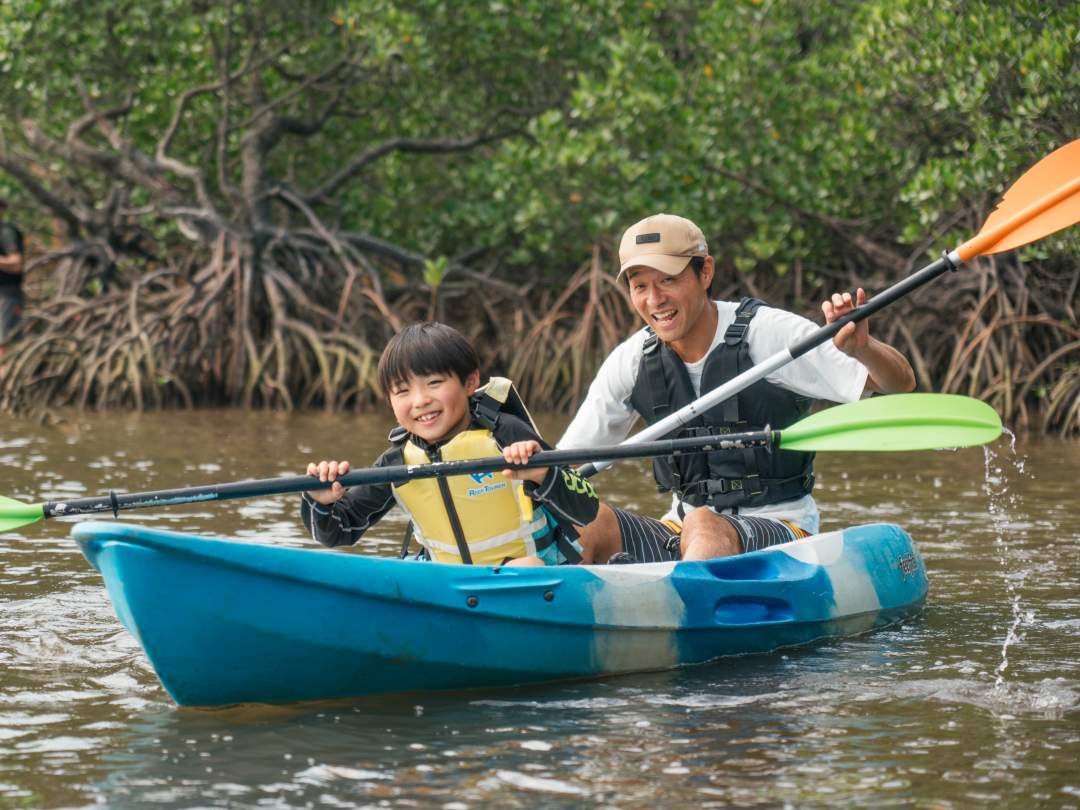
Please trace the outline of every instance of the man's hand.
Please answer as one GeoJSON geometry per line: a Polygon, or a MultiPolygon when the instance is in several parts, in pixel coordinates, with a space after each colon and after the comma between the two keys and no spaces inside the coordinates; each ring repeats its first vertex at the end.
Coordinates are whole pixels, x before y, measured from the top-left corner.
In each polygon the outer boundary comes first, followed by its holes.
{"type": "MultiPolygon", "coordinates": [[[[858,322],[846,324],[833,338],[834,343],[841,351],[857,360],[867,368],[869,374],[863,392],[901,393],[913,390],[916,383],[914,373],[907,359],[894,348],[870,336],[868,317],[858,322]]],[[[864,288],[858,288],[854,301],[850,293],[836,293],[821,305],[827,323],[831,323],[867,302],[864,288]]]]}
{"type": "MultiPolygon", "coordinates": [[[[869,319],[865,318],[859,322],[846,324],[832,339],[836,347],[845,353],[858,359],[870,342],[869,319]]],[[[864,289],[859,287],[854,301],[850,292],[834,293],[831,298],[823,302],[821,307],[827,325],[840,318],[866,302],[866,295],[864,289]]]]}

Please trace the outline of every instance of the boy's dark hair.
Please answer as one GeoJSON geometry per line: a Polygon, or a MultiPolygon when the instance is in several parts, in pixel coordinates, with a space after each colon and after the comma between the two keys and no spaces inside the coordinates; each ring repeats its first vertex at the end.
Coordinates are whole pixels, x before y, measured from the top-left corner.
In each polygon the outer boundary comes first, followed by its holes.
{"type": "Polygon", "coordinates": [[[378,368],[379,384],[387,397],[392,386],[405,381],[412,375],[419,376],[433,374],[454,374],[463,384],[471,373],[479,371],[479,359],[473,347],[456,329],[441,323],[430,321],[410,324],[390,339],[381,356],[378,368]]]}

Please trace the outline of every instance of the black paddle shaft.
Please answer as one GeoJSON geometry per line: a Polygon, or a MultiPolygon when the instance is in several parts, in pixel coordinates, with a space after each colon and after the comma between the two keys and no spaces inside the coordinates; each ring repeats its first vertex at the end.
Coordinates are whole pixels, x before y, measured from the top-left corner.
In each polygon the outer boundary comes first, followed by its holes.
{"type": "MultiPolygon", "coordinates": [[[[521,469],[580,464],[591,461],[668,456],[759,446],[772,446],[779,436],[767,427],[760,431],[732,434],[695,437],[586,449],[544,451],[534,454],[526,464],[509,464],[500,457],[439,462],[424,464],[363,468],[346,473],[336,479],[345,487],[369,484],[402,483],[413,479],[498,472],[504,469],[521,469]]],[[[115,515],[122,509],[154,507],[290,493],[331,488],[332,483],[320,481],[311,475],[271,478],[140,493],[119,494],[44,503],[43,510],[45,518],[66,515],[111,512],[115,515]]]]}

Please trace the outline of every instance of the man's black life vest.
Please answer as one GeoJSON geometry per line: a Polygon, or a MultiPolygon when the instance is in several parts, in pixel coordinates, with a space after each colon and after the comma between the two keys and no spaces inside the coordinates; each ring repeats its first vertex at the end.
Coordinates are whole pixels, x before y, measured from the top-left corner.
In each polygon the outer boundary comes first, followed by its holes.
{"type": "MultiPolygon", "coordinates": [[[[743,506],[756,507],[795,499],[810,493],[813,487],[813,453],[778,451],[758,447],[654,459],[654,475],[661,491],[676,491],[682,501],[694,506],[711,505],[718,509],[743,506]]],[[[811,400],[760,379],[754,384],[664,438],[740,432],[768,426],[777,429],[788,427],[806,414],[811,400]]],[[[687,369],[681,359],[649,330],[630,404],[650,426],[696,399],[687,369]]],[[[707,356],[701,381],[701,393],[713,390],[753,366],[745,338],[751,321],[763,301],[744,297],[736,311],[736,317],[725,332],[723,341],[707,356]]]]}

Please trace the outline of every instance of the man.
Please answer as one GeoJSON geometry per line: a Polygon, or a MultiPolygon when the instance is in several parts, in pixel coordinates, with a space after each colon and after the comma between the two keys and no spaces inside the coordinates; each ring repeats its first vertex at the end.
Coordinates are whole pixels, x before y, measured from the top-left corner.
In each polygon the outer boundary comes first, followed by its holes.
{"type": "MultiPolygon", "coordinates": [[[[628,229],[621,240],[619,282],[627,284],[632,305],[647,326],[618,346],[604,362],[579,411],[558,444],[562,448],[615,444],[626,438],[639,415],[650,425],[819,328],[809,320],[751,299],[738,302],[712,301],[708,295],[716,267],[701,230],[690,220],[661,213],[644,219],[628,229]]],[[[640,517],[634,526],[606,507],[580,538],[590,558],[597,562],[664,559],[700,560],[741,553],[807,536],[819,531],[819,514],[813,498],[813,454],[748,449],[661,459],[654,463],[657,483],[674,493],[671,511],[660,522],[640,517]]],[[[909,363],[898,351],[870,336],[868,320],[846,325],[833,339],[766,377],[680,430],[678,435],[732,432],[771,426],[780,430],[804,416],[811,398],[850,403],[871,392],[895,393],[913,390],[916,381],[909,363]]],[[[829,323],[866,300],[861,288],[854,302],[850,293],[835,294],[821,306],[829,323]]]]}
{"type": "Polygon", "coordinates": [[[8,205],[5,199],[0,198],[0,345],[8,340],[20,317],[23,303],[22,288],[24,247],[22,234],[16,226],[3,220],[8,205]]]}

